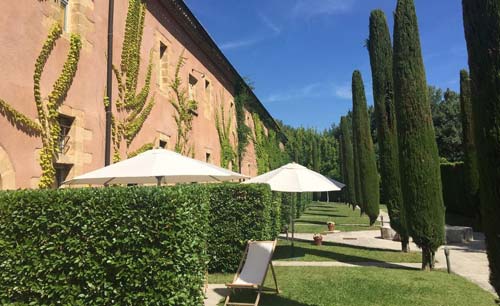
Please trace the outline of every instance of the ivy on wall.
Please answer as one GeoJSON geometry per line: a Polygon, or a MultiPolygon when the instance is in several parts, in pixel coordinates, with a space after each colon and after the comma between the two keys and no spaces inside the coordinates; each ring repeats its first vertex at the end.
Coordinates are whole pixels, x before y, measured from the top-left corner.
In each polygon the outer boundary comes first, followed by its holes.
{"type": "Polygon", "coordinates": [[[232,115],[231,111],[229,112],[229,116],[226,120],[225,115],[225,110],[223,102],[220,105],[219,110],[216,111],[215,116],[215,123],[218,134],[221,149],[220,154],[220,161],[221,167],[228,168],[231,164],[234,172],[239,170],[238,164],[236,161],[237,155],[231,141],[232,115]]]}
{"type": "Polygon", "coordinates": [[[257,161],[258,174],[264,173],[270,170],[269,163],[269,155],[266,149],[266,140],[267,136],[265,132],[264,127],[261,120],[259,114],[253,113],[252,115],[254,123],[254,134],[252,139],[254,144],[257,161]]]}
{"type": "Polygon", "coordinates": [[[242,167],[241,163],[246,152],[248,144],[249,144],[252,130],[250,128],[246,123],[245,116],[245,107],[248,105],[250,97],[248,90],[244,84],[241,83],[237,85],[236,84],[234,101],[235,103],[236,120],[237,138],[238,142],[237,147],[237,152],[238,168],[241,169],[242,167]]]}
{"type": "Polygon", "coordinates": [[[71,34],[70,39],[70,49],[61,73],[54,84],[52,90],[46,98],[42,98],[40,83],[43,71],[50,55],[55,47],[56,41],[62,36],[62,27],[56,22],[52,27],[39,55],[36,61],[33,78],[34,82],[34,97],[38,118],[38,122],[29,118],[16,110],[6,102],[0,99],[0,113],[6,117],[13,125],[29,135],[41,137],[42,143],[42,148],[40,152],[40,164],[42,171],[39,183],[39,188],[49,188],[53,187],[55,180],[55,173],[54,162],[57,158],[58,150],[58,142],[60,131],[60,127],[58,121],[59,114],[58,110],[64,101],[67,94],[72,84],[78,65],[80,52],[82,45],[79,35],[75,34],[71,34]]]}
{"type": "Polygon", "coordinates": [[[277,168],[287,163],[290,159],[286,153],[280,148],[280,143],[277,135],[275,131],[271,129],[269,129],[266,135],[265,127],[257,113],[253,113],[252,115],[254,123],[254,134],[252,139],[254,144],[257,161],[258,174],[261,174],[277,168]]]}
{"type": "Polygon", "coordinates": [[[142,153],[152,149],[154,148],[154,143],[146,143],[138,149],[132,152],[127,154],[127,158],[131,158],[136,156],[142,153]]]}
{"type": "Polygon", "coordinates": [[[174,78],[169,86],[173,90],[173,95],[170,99],[171,104],[175,110],[174,119],[177,126],[177,134],[176,138],[175,151],[184,155],[194,155],[194,147],[189,145],[189,136],[192,129],[192,123],[198,107],[197,101],[188,97],[186,90],[182,85],[182,80],[180,76],[180,71],[184,64],[186,59],[183,55],[185,53],[183,49],[176,66],[174,78]]]}
{"type": "MultiPolygon", "coordinates": [[[[150,53],[149,63],[147,68],[144,87],[137,93],[138,79],[140,71],[140,53],[142,41],[146,8],[144,3],[140,0],[130,0],[128,6],[128,10],[126,19],[125,32],[122,50],[120,67],[113,66],[113,71],[118,84],[118,97],[115,103],[115,110],[112,116],[112,140],[114,152],[113,161],[116,162],[121,159],[120,150],[124,145],[129,156],[128,151],[132,142],[135,138],[142,128],[144,123],[150,114],[154,104],[154,96],[148,101],[150,90],[152,70],[152,57],[150,53]]],[[[104,104],[110,103],[105,96],[104,104]]]]}

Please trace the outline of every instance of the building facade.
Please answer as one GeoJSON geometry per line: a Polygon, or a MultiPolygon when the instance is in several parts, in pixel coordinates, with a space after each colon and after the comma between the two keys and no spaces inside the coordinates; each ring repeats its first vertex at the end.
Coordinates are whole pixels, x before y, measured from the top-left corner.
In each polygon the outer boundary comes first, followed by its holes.
{"type": "MultiPolygon", "coordinates": [[[[0,64],[3,74],[0,84],[0,189],[37,188],[44,172],[43,159],[48,142],[56,150],[55,157],[51,159],[55,172],[54,186],[67,179],[104,166],[106,118],[105,107],[107,55],[108,1],[80,0],[47,0],[43,1],[21,0],[4,5],[0,20],[0,64]],[[72,46],[72,34],[78,34],[81,45],[74,74],[70,80],[64,76],[72,46]],[[56,39],[52,49],[45,47],[57,24],[63,33],[56,39]],[[50,129],[57,122],[56,137],[47,136],[36,130],[40,127],[50,129]],[[40,59],[46,50],[48,55],[40,66],[40,59]],[[50,113],[51,100],[57,114],[50,113]],[[46,111],[48,120],[40,111],[46,111]],[[41,74],[38,87],[37,74],[41,74]],[[61,98],[56,94],[62,91],[61,98]]],[[[237,145],[237,125],[235,105],[237,86],[244,81],[225,57],[182,0],[147,0],[142,33],[136,32],[142,39],[140,46],[135,49],[140,54],[136,82],[136,90],[132,107],[121,106],[131,116],[137,103],[143,112],[135,114],[136,121],[120,117],[117,107],[121,100],[127,100],[118,84],[129,83],[118,79],[124,70],[131,71],[133,65],[123,65],[123,56],[124,42],[131,41],[126,36],[127,19],[130,9],[130,1],[115,1],[113,29],[113,64],[115,70],[111,100],[114,123],[113,136],[120,128],[125,137],[110,144],[112,155],[122,160],[144,148],[161,147],[174,150],[178,141],[179,123],[175,118],[179,113],[172,103],[177,97],[172,87],[178,67],[179,90],[185,94],[187,101],[196,101],[197,108],[188,111],[193,121],[185,136],[190,155],[197,159],[221,165],[220,124],[224,121],[228,141],[235,152],[237,145]],[[141,92],[148,89],[147,99],[141,99],[141,92]],[[117,124],[120,119],[131,126],[117,124]],[[183,66],[179,66],[181,56],[184,60],[183,66]],[[147,109],[153,98],[152,108],[147,109]]],[[[254,114],[258,114],[266,131],[273,130],[279,133],[278,126],[250,89],[249,99],[244,108],[245,124],[254,132],[254,114]]],[[[250,141],[239,164],[241,173],[252,176],[257,174],[257,164],[254,144],[250,141]]],[[[226,167],[235,169],[230,162],[226,167]]]]}

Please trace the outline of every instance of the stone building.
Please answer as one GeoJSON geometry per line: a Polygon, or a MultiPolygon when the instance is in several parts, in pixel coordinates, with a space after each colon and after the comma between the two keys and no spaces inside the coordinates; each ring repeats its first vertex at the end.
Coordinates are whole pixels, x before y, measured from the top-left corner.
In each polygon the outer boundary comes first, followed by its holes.
{"type": "MultiPolygon", "coordinates": [[[[0,16],[0,65],[2,72],[0,84],[0,189],[37,188],[42,172],[40,162],[43,146],[42,136],[24,131],[16,122],[22,115],[32,119],[36,123],[41,124],[34,96],[34,83],[35,63],[55,23],[59,24],[63,32],[48,57],[43,69],[40,84],[41,98],[46,104],[56,81],[60,76],[69,52],[71,33],[78,34],[82,43],[75,75],[66,94],[59,101],[57,119],[60,129],[56,138],[57,154],[54,162],[56,179],[54,185],[58,185],[61,181],[104,166],[106,116],[105,112],[108,12],[108,1],[82,0],[21,0],[4,4],[0,16]]],[[[215,119],[216,114],[223,109],[226,124],[231,121],[229,137],[232,147],[236,149],[235,87],[242,82],[242,78],[216,45],[182,0],[147,0],[142,41],[140,48],[140,65],[137,86],[138,93],[146,81],[148,63],[152,63],[149,98],[154,97],[154,106],[133,141],[120,147],[118,154],[123,158],[146,145],[175,149],[178,126],[174,118],[176,111],[170,101],[174,98],[171,85],[181,53],[186,61],[179,72],[182,87],[189,99],[196,100],[198,108],[193,112],[192,128],[189,132],[189,145],[195,158],[219,165],[221,161],[221,147],[215,119]]],[[[115,1],[113,29],[113,65],[119,69],[123,44],[129,1],[115,1]]],[[[253,131],[254,127],[253,113],[259,114],[266,132],[270,129],[279,132],[279,127],[250,90],[250,99],[245,108],[245,122],[253,131]]],[[[242,174],[255,175],[257,171],[256,156],[253,144],[251,140],[240,163],[242,174]]],[[[113,92],[111,101],[114,106],[119,95],[117,79],[113,76],[113,92]]]]}

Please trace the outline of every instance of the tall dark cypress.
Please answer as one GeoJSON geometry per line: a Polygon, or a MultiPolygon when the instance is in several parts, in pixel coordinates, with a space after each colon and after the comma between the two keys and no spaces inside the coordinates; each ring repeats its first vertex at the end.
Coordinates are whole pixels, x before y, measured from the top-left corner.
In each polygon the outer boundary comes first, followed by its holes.
{"type": "Polygon", "coordinates": [[[444,211],[438,151],[432,119],[430,104],[427,95],[427,87],[424,67],[421,50],[417,19],[413,0],[398,0],[395,14],[394,37],[393,71],[399,151],[400,173],[405,216],[409,234],[417,245],[422,249],[422,269],[432,269],[434,265],[434,254],[437,249],[444,241],[444,211]]]}
{"type": "Polygon", "coordinates": [[[403,251],[408,251],[408,244],[409,238],[405,223],[401,217],[402,215],[403,199],[401,189],[398,154],[397,130],[394,97],[393,91],[392,52],[392,45],[389,30],[384,12],[380,10],[375,10],[371,12],[369,23],[369,37],[367,46],[369,50],[373,84],[373,92],[379,151],[380,170],[382,187],[382,193],[385,197],[384,201],[387,205],[392,227],[401,236],[402,247],[403,251]]]}
{"type": "Polygon", "coordinates": [[[359,156],[358,147],[356,146],[357,142],[356,136],[354,132],[354,119],[351,122],[351,131],[353,147],[353,154],[354,176],[354,184],[355,198],[354,196],[355,201],[353,207],[353,211],[357,205],[360,209],[361,214],[363,214],[365,210],[363,203],[364,203],[361,190],[361,181],[359,167],[359,156]]]}
{"type": "Polygon", "coordinates": [[[477,208],[476,211],[479,212],[479,177],[477,155],[473,126],[474,122],[472,116],[472,103],[471,96],[470,79],[467,70],[460,70],[460,99],[461,109],[462,129],[464,160],[464,183],[466,190],[467,201],[471,207],[477,208]]]}
{"type": "Polygon", "coordinates": [[[490,282],[498,294],[500,294],[500,165],[500,33],[500,0],[463,0],[464,26],[469,58],[469,69],[470,73],[475,141],[477,150],[480,181],[480,196],[483,228],[486,238],[487,251],[490,269],[490,282]]]}
{"type": "Polygon", "coordinates": [[[352,204],[356,203],[354,168],[353,143],[352,145],[352,129],[350,120],[346,117],[341,117],[340,125],[342,138],[342,150],[344,174],[344,182],[346,185],[345,190],[347,201],[352,204]]]}
{"type": "Polygon", "coordinates": [[[371,135],[369,118],[365,93],[362,77],[360,72],[356,70],[353,74],[352,81],[353,109],[353,130],[355,137],[355,142],[358,166],[359,170],[360,188],[363,212],[367,214],[370,220],[370,224],[373,224],[379,216],[379,180],[373,142],[371,135]]]}

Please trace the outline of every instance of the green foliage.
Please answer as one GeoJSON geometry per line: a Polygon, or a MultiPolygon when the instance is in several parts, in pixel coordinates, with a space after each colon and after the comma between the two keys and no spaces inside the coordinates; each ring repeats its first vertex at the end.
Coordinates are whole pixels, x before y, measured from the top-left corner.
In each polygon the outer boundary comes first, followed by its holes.
{"type": "Polygon", "coordinates": [[[235,95],[234,99],[236,115],[236,120],[237,138],[238,142],[237,149],[238,168],[241,169],[242,167],[241,163],[246,152],[251,136],[252,131],[246,123],[245,107],[249,104],[250,96],[247,87],[243,84],[237,84],[235,90],[235,95]]]}
{"type": "Polygon", "coordinates": [[[474,137],[477,150],[482,221],[485,235],[490,271],[490,282],[498,294],[500,294],[500,223],[498,219],[500,215],[500,88],[500,59],[499,55],[500,43],[500,3],[496,0],[487,0],[479,1],[463,0],[464,26],[469,58],[469,65],[471,84],[471,89],[474,137]]]}
{"type": "Polygon", "coordinates": [[[393,72],[398,134],[400,173],[406,222],[410,235],[418,246],[422,248],[422,269],[434,268],[434,253],[444,241],[444,208],[442,194],[438,152],[432,120],[430,105],[428,101],[425,73],[421,51],[417,19],[413,0],[398,0],[395,16],[393,72]]]}
{"type": "Polygon", "coordinates": [[[52,91],[49,94],[46,99],[42,98],[40,83],[44,69],[49,57],[62,33],[62,27],[56,22],[52,27],[39,55],[36,61],[33,78],[34,82],[34,98],[38,116],[38,122],[36,122],[16,110],[6,102],[0,99],[0,113],[7,117],[11,123],[29,135],[40,136],[42,141],[42,147],[40,151],[40,164],[42,171],[39,183],[39,188],[49,188],[53,187],[55,179],[55,173],[54,162],[57,158],[58,152],[58,141],[60,132],[60,128],[58,120],[59,115],[58,110],[60,106],[64,101],[73,81],[78,66],[80,51],[82,44],[79,36],[71,33],[70,42],[70,49],[61,73],[53,85],[52,91]]]}
{"type": "Polygon", "coordinates": [[[462,140],[462,124],[460,118],[460,98],[457,93],[448,89],[443,93],[441,89],[438,89],[432,86],[428,87],[434,128],[436,136],[436,140],[440,157],[452,162],[460,161],[463,159],[462,140]]]}
{"type": "Polygon", "coordinates": [[[446,211],[473,218],[475,217],[478,209],[478,206],[473,202],[469,202],[467,195],[470,191],[471,187],[465,183],[466,180],[464,163],[461,162],[457,163],[444,163],[440,165],[443,194],[443,199],[446,211]]]}
{"type": "Polygon", "coordinates": [[[220,156],[220,163],[221,167],[228,168],[231,164],[234,171],[238,171],[237,154],[233,148],[231,141],[232,113],[230,112],[227,120],[225,117],[225,111],[223,101],[220,105],[220,110],[216,110],[215,117],[215,123],[219,139],[220,149],[221,147],[220,156]]]}
{"type": "Polygon", "coordinates": [[[215,184],[206,187],[209,195],[210,209],[209,218],[210,230],[207,241],[208,253],[210,260],[208,267],[209,271],[224,272],[234,272],[237,268],[243,251],[248,240],[274,240],[277,236],[280,228],[280,210],[279,203],[273,200],[269,185],[259,184],[215,184]]]}
{"type": "Polygon", "coordinates": [[[471,94],[470,79],[467,71],[463,70],[460,73],[460,96],[461,114],[463,143],[464,161],[464,168],[463,177],[465,186],[467,187],[465,197],[470,206],[479,208],[476,210],[479,211],[480,204],[479,197],[479,178],[477,154],[474,133],[474,126],[472,108],[472,101],[471,94]]]}
{"type": "Polygon", "coordinates": [[[205,251],[207,230],[208,200],[206,192],[197,186],[179,186],[166,188],[147,187],[18,191],[0,193],[0,260],[2,264],[0,271],[0,301],[2,305],[198,305],[203,303],[202,289],[207,260],[205,251]]]}
{"type": "Polygon", "coordinates": [[[173,116],[177,126],[177,133],[176,138],[175,151],[184,155],[190,155],[194,154],[194,149],[189,143],[190,133],[192,129],[192,123],[198,107],[197,101],[189,99],[186,90],[182,85],[182,79],[180,76],[180,71],[185,62],[184,53],[183,49],[177,63],[174,78],[170,84],[170,87],[173,92],[173,96],[170,100],[171,105],[173,106],[176,113],[173,116]]]}
{"type": "Polygon", "coordinates": [[[354,71],[352,81],[353,105],[353,131],[355,141],[353,144],[356,148],[356,158],[359,170],[359,176],[361,199],[361,203],[362,211],[367,214],[370,219],[370,224],[374,223],[378,217],[379,213],[379,180],[373,144],[370,130],[368,112],[364,87],[360,71],[354,71]]]}
{"type": "Polygon", "coordinates": [[[129,158],[137,156],[137,155],[152,149],[154,148],[154,144],[152,143],[146,143],[138,149],[132,152],[127,155],[127,158],[129,158]]]}
{"type": "Polygon", "coordinates": [[[319,132],[314,129],[301,127],[297,128],[285,125],[281,127],[288,140],[284,150],[287,154],[287,159],[298,163],[308,168],[313,169],[328,177],[336,179],[340,179],[339,153],[339,144],[335,134],[335,127],[319,132]]]}
{"type": "Polygon", "coordinates": [[[382,193],[383,197],[382,202],[387,203],[391,226],[394,230],[400,234],[405,248],[408,240],[408,236],[406,227],[402,217],[404,214],[401,210],[403,206],[399,167],[397,134],[396,113],[394,99],[394,89],[392,71],[392,48],[389,30],[384,12],[380,10],[373,10],[370,16],[370,34],[368,42],[372,74],[378,147],[379,147],[379,158],[382,193]]]}
{"type": "MultiPolygon", "coordinates": [[[[129,0],[122,51],[120,68],[113,66],[113,71],[118,84],[118,97],[115,103],[116,111],[112,119],[112,139],[114,150],[113,162],[117,162],[121,159],[120,152],[124,139],[127,152],[132,142],[140,131],[144,123],[150,114],[154,105],[154,96],[147,102],[149,95],[151,82],[152,68],[152,58],[150,54],[149,64],[148,64],[143,88],[137,94],[137,88],[138,78],[140,71],[140,55],[144,25],[144,21],[146,8],[144,3],[140,0],[129,0]]],[[[105,105],[109,102],[105,96],[105,105]]],[[[126,155],[131,155],[128,151],[126,155]]]]}
{"type": "Polygon", "coordinates": [[[346,193],[346,201],[352,204],[356,203],[355,182],[353,146],[352,139],[352,125],[351,121],[349,117],[342,116],[340,122],[342,146],[343,157],[342,162],[344,170],[343,177],[344,182],[346,185],[345,189],[346,193]]]}
{"type": "Polygon", "coordinates": [[[262,174],[271,170],[273,170],[287,163],[288,159],[285,153],[280,149],[280,143],[275,131],[271,129],[268,130],[266,135],[265,127],[257,113],[253,113],[252,115],[254,123],[254,130],[253,141],[257,158],[258,174],[262,174]]]}

